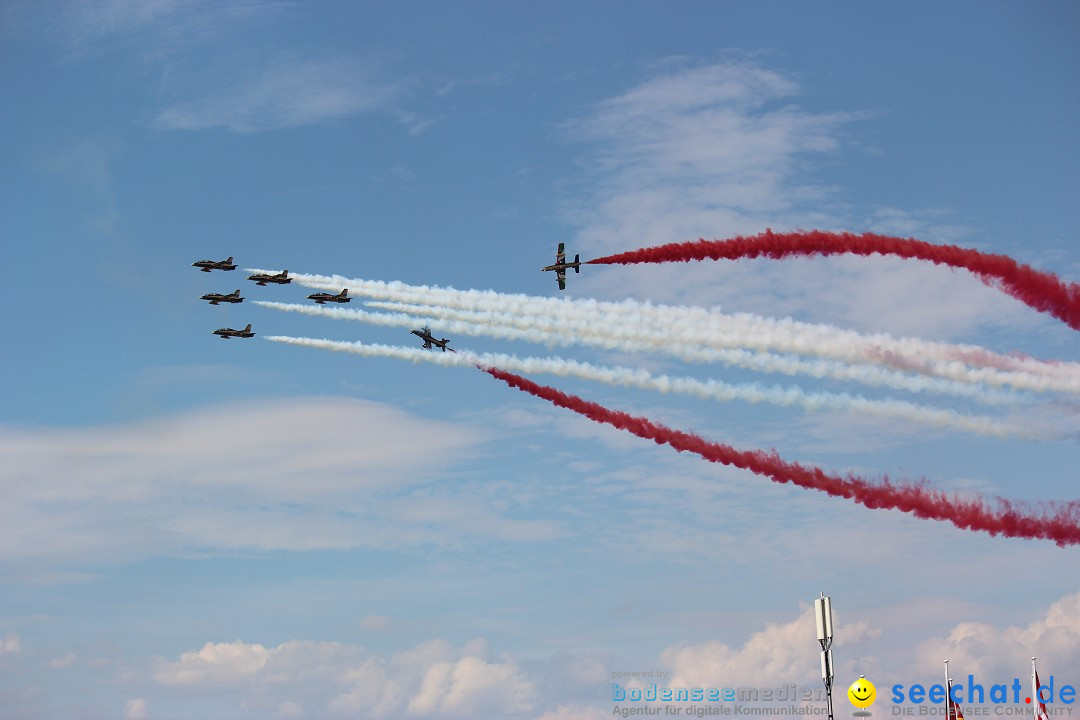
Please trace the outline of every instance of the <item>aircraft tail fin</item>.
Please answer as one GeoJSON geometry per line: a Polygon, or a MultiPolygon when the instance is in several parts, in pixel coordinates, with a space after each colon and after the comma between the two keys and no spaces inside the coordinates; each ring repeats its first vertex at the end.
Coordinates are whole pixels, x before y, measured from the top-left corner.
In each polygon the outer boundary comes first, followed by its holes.
{"type": "Polygon", "coordinates": [[[250,332],[251,330],[251,323],[248,323],[244,330],[244,332],[250,332]]]}
{"type": "Polygon", "coordinates": [[[579,254],[575,254],[575,271],[576,273],[580,273],[580,256],[579,254]]]}
{"type": "Polygon", "coordinates": [[[227,264],[232,264],[234,259],[233,256],[229,256],[226,261],[227,264]]]}
{"type": "Polygon", "coordinates": [[[340,297],[347,297],[348,292],[348,288],[342,290],[339,294],[340,297]]]}

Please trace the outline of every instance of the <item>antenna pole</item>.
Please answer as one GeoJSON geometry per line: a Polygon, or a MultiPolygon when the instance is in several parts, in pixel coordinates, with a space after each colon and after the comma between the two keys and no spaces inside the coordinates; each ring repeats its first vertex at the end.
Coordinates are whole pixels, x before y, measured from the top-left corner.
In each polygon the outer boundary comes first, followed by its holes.
{"type": "Polygon", "coordinates": [[[834,720],[832,693],[832,684],[834,677],[831,647],[833,642],[833,632],[831,606],[831,598],[826,596],[822,592],[820,597],[815,600],[815,617],[817,628],[817,638],[821,647],[821,673],[826,692],[828,716],[828,720],[834,720]]]}

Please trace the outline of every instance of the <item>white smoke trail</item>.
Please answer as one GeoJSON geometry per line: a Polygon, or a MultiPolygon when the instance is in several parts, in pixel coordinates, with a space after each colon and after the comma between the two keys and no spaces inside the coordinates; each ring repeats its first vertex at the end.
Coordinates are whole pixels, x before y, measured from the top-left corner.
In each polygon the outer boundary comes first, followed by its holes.
{"type": "MultiPolygon", "coordinates": [[[[418,324],[432,324],[432,320],[422,316],[418,317],[401,313],[371,313],[356,309],[264,301],[256,301],[252,304],[276,310],[330,318],[351,320],[379,326],[414,327],[418,324]]],[[[459,321],[448,321],[439,324],[440,331],[469,335],[483,335],[502,339],[519,340],[528,340],[533,336],[528,331],[511,328],[487,328],[471,323],[459,321]]]]}
{"type": "Polygon", "coordinates": [[[360,321],[373,325],[393,327],[408,327],[423,321],[414,316],[401,313],[371,313],[356,309],[349,308],[329,307],[322,305],[308,305],[270,301],[253,301],[254,305],[282,311],[299,313],[308,315],[360,321]]]}
{"type": "Polygon", "coordinates": [[[896,400],[874,400],[840,393],[808,392],[796,387],[764,386],[756,383],[735,385],[713,380],[701,380],[685,377],[655,376],[644,370],[619,367],[606,367],[560,358],[521,358],[509,354],[475,353],[459,350],[453,354],[428,352],[419,348],[281,336],[268,336],[271,341],[367,356],[389,357],[417,362],[423,361],[448,366],[466,366],[497,367],[508,371],[526,373],[544,373],[652,390],[665,393],[672,392],[721,401],[741,400],[752,403],[767,403],[782,406],[797,406],[809,411],[833,409],[858,412],[881,417],[898,418],[939,427],[946,427],[999,437],[1011,436],[1046,439],[1048,435],[1028,427],[1008,424],[985,417],[966,415],[952,410],[931,408],[896,400]]]}
{"type": "MultiPolygon", "coordinates": [[[[586,323],[545,318],[386,301],[369,301],[368,307],[420,316],[430,324],[433,319],[472,323],[483,328],[507,327],[528,332],[526,338],[538,343],[568,345],[585,345],[626,352],[652,351],[692,362],[717,363],[758,371],[860,382],[867,385],[917,392],[932,392],[955,395],[989,403],[1015,402],[1015,396],[989,390],[981,386],[937,378],[906,374],[893,370],[865,364],[851,364],[825,359],[806,360],[795,356],[732,348],[704,347],[696,337],[689,343],[672,338],[670,333],[658,333],[655,329],[598,314],[586,323]]],[[[479,331],[467,334],[494,334],[499,331],[479,331]]]]}
{"type": "Polygon", "coordinates": [[[1012,399],[979,386],[934,378],[907,375],[882,368],[824,360],[810,361],[767,353],[728,348],[704,347],[699,333],[690,333],[689,343],[669,330],[605,316],[596,311],[585,316],[586,322],[579,316],[520,316],[490,311],[462,311],[436,306],[375,302],[370,305],[404,310],[415,314],[411,318],[400,313],[378,314],[352,309],[256,301],[256,304],[275,309],[327,317],[362,321],[370,324],[404,326],[441,320],[440,328],[447,332],[545,343],[549,345],[587,345],[630,352],[650,350],[700,362],[717,362],[759,370],[852,380],[868,384],[912,391],[932,391],[974,398],[984,402],[1004,402],[1012,399]]]}
{"type": "Polygon", "coordinates": [[[700,308],[656,305],[628,300],[619,303],[534,297],[528,295],[424,286],[330,276],[300,274],[295,277],[301,284],[320,289],[350,288],[350,292],[378,299],[448,306],[468,310],[507,312],[518,314],[560,316],[603,311],[620,314],[628,322],[646,324],[660,332],[696,332],[702,343],[718,349],[743,347],[759,351],[777,350],[781,352],[828,357],[848,362],[868,362],[968,383],[977,383],[1042,392],[1053,391],[1080,393],[1080,363],[1050,362],[1000,355],[978,346],[949,344],[880,334],[866,335],[821,324],[802,323],[789,319],[772,319],[746,313],[724,314],[700,308]]]}

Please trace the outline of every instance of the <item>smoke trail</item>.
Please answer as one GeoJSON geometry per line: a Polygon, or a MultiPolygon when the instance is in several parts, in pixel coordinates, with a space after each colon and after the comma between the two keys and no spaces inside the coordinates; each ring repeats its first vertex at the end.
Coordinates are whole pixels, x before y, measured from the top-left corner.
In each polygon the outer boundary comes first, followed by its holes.
{"type": "Polygon", "coordinates": [[[831,358],[847,362],[868,362],[966,383],[985,383],[995,387],[1013,387],[1021,390],[1080,392],[1080,364],[1061,362],[1049,362],[996,354],[978,346],[941,343],[909,338],[896,338],[884,333],[866,335],[825,325],[798,322],[790,319],[771,319],[746,313],[722,314],[701,308],[655,305],[628,300],[616,303],[591,300],[573,300],[427,286],[414,286],[399,282],[385,282],[330,276],[297,274],[298,283],[321,289],[348,287],[353,294],[400,302],[440,305],[474,311],[506,312],[534,317],[539,316],[587,325],[600,311],[619,315],[626,326],[647,323],[656,332],[691,333],[695,342],[720,349],[741,347],[761,351],[769,350],[831,358]],[[964,363],[964,359],[981,360],[984,367],[973,368],[964,363]]]}
{"type": "MultiPolygon", "coordinates": [[[[418,324],[435,324],[438,315],[410,315],[402,313],[372,313],[355,309],[263,301],[254,301],[255,305],[286,312],[294,312],[308,315],[350,320],[381,326],[413,327],[418,324]]],[[[484,330],[473,323],[458,321],[440,321],[439,326],[440,332],[456,333],[470,335],[484,335],[501,339],[522,340],[532,339],[534,335],[530,331],[507,327],[484,330]]]]}
{"type": "Polygon", "coordinates": [[[686,334],[678,335],[669,328],[654,328],[642,322],[628,322],[623,318],[598,312],[586,320],[530,316],[488,311],[460,310],[443,306],[369,300],[368,307],[410,314],[423,319],[431,318],[472,323],[477,327],[471,334],[493,335],[500,331],[487,329],[507,327],[527,331],[526,339],[539,343],[590,346],[626,352],[652,351],[693,362],[718,363],[757,371],[854,381],[873,386],[886,387],[913,392],[933,392],[961,396],[988,403],[1015,402],[1016,396],[989,390],[981,386],[933,377],[906,374],[895,370],[864,364],[851,364],[825,359],[808,360],[795,356],[725,347],[711,347],[701,340],[700,333],[694,334],[692,342],[686,342],[686,334]]]}
{"type": "Polygon", "coordinates": [[[707,441],[696,435],[668,428],[644,418],[612,410],[490,366],[481,369],[512,387],[578,413],[598,423],[607,424],[660,444],[666,444],[678,451],[692,452],[709,461],[746,469],[780,483],[791,483],[800,487],[821,491],[831,496],[846,498],[872,509],[897,509],[920,518],[947,521],[960,528],[1009,537],[1052,540],[1061,547],[1080,543],[1080,501],[1041,504],[1039,513],[1005,498],[996,498],[992,507],[977,496],[967,499],[930,488],[924,480],[917,483],[895,483],[884,477],[876,484],[851,474],[844,477],[829,474],[819,468],[783,461],[775,451],[741,451],[727,445],[707,441]]]}
{"type": "Polygon", "coordinates": [[[285,336],[264,336],[264,340],[293,345],[349,353],[369,357],[385,357],[410,361],[415,363],[424,362],[448,366],[476,366],[476,361],[467,353],[448,354],[441,352],[433,352],[419,347],[395,346],[373,343],[349,342],[285,336]]]}
{"type": "Polygon", "coordinates": [[[714,260],[765,257],[777,259],[792,256],[851,254],[866,256],[876,254],[923,260],[970,271],[989,285],[996,286],[1007,294],[1041,312],[1049,313],[1075,330],[1080,330],[1080,284],[1064,282],[1054,274],[1036,270],[1005,255],[983,253],[972,249],[867,233],[861,235],[814,230],[783,233],[766,232],[749,237],[739,236],[724,240],[669,244],[622,253],[587,261],[591,264],[619,264],[656,263],[710,259],[714,260]]]}
{"type": "Polygon", "coordinates": [[[453,356],[425,351],[419,348],[282,336],[269,336],[266,340],[371,357],[389,357],[417,362],[425,361],[447,366],[496,366],[528,373],[545,373],[565,377],[570,376],[617,386],[632,387],[666,393],[671,392],[724,402],[735,400],[784,406],[798,406],[810,412],[827,409],[850,411],[881,417],[889,417],[999,437],[1014,436],[1046,439],[1046,431],[998,422],[989,418],[962,414],[952,410],[931,408],[896,400],[872,400],[840,393],[808,392],[796,387],[763,386],[758,384],[731,384],[718,381],[662,375],[655,376],[645,370],[622,367],[605,367],[562,358],[521,358],[510,354],[460,352],[453,356]]]}
{"type": "Polygon", "coordinates": [[[307,315],[358,320],[372,325],[406,327],[417,324],[418,318],[400,313],[368,313],[361,310],[333,307],[326,307],[322,305],[306,305],[291,303],[284,303],[273,301],[253,301],[254,305],[282,311],[293,312],[307,315]]]}

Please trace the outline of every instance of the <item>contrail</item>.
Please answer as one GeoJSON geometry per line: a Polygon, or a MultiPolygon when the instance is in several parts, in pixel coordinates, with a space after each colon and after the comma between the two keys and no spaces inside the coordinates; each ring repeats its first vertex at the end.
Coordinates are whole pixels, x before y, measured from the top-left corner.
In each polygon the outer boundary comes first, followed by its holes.
{"type": "Polygon", "coordinates": [[[309,315],[343,319],[357,320],[374,325],[396,327],[408,327],[414,325],[419,321],[416,317],[400,313],[371,313],[349,308],[327,307],[320,305],[308,305],[270,301],[254,301],[252,304],[272,309],[309,315]]]}
{"type": "Polygon", "coordinates": [[[264,336],[265,340],[292,345],[350,353],[370,357],[384,357],[411,361],[415,363],[424,362],[447,366],[474,366],[478,363],[471,354],[459,352],[452,354],[433,352],[417,347],[383,345],[385,344],[338,341],[286,336],[264,336]]]}
{"type": "Polygon", "coordinates": [[[278,310],[332,318],[353,320],[381,326],[407,326],[441,321],[441,329],[447,332],[560,345],[586,345],[630,352],[639,351],[644,348],[699,362],[718,362],[759,370],[796,374],[800,372],[817,377],[831,376],[840,379],[855,379],[867,383],[914,391],[929,390],[993,401],[1008,399],[992,395],[980,388],[942,380],[909,376],[879,368],[818,361],[811,362],[769,354],[733,349],[712,349],[678,342],[666,336],[654,337],[636,324],[592,321],[584,325],[576,322],[469,311],[457,311],[450,308],[375,302],[368,305],[403,310],[407,313],[371,313],[356,309],[257,301],[256,305],[278,310]]]}
{"type": "MultiPolygon", "coordinates": [[[[958,346],[906,338],[895,339],[885,334],[865,336],[855,332],[789,320],[779,321],[744,313],[729,315],[708,312],[703,308],[655,305],[633,301],[609,302],[539,298],[526,295],[422,286],[322,276],[296,275],[298,281],[318,289],[350,287],[351,293],[399,302],[452,307],[471,312],[492,312],[532,319],[530,327],[553,326],[584,341],[621,334],[625,340],[649,345],[663,353],[680,344],[700,349],[730,350],[745,348],[761,353],[774,349],[785,353],[814,355],[857,365],[871,363],[884,365],[893,370],[915,372],[957,382],[1041,392],[1054,391],[1080,393],[1080,365],[1073,363],[1050,364],[1028,359],[999,356],[977,346],[958,346]],[[974,357],[994,356],[1001,364],[1025,369],[1004,371],[993,367],[972,368],[955,358],[962,351],[974,357]]],[[[348,319],[351,309],[305,306],[310,313],[348,319]]],[[[864,382],[877,382],[890,376],[863,372],[864,382]]],[[[520,333],[505,332],[495,336],[510,339],[530,339],[520,333]]],[[[914,389],[918,383],[908,380],[902,389],[914,389]]],[[[708,361],[720,358],[700,357],[693,359],[708,361]]],[[[810,374],[825,371],[824,366],[810,374]]],[[[456,332],[471,332],[460,327],[456,332]]],[[[850,376],[857,371],[842,371],[850,376]]]]}
{"type": "Polygon", "coordinates": [[[493,335],[500,331],[484,329],[506,327],[527,332],[523,339],[545,344],[583,345],[627,352],[648,351],[668,355],[692,362],[713,363],[765,372],[855,381],[868,385],[915,392],[933,392],[970,398],[981,402],[1002,403],[1016,401],[1015,396],[993,391],[979,385],[926,376],[906,374],[896,370],[865,364],[852,364],[826,359],[807,360],[796,356],[726,347],[707,347],[695,333],[679,336],[658,328],[599,313],[586,320],[530,316],[488,311],[461,310],[444,306],[412,304],[388,301],[370,301],[364,304],[372,308],[410,314],[428,321],[432,319],[471,323],[480,327],[473,334],[493,335]]]}
{"type": "MultiPolygon", "coordinates": [[[[330,318],[357,321],[372,325],[398,327],[413,327],[418,324],[432,324],[436,318],[432,317],[410,315],[402,313],[372,313],[356,309],[264,301],[255,301],[254,304],[276,310],[330,318]]],[[[469,335],[484,335],[501,339],[528,340],[533,336],[529,331],[507,327],[496,329],[485,329],[473,323],[458,321],[448,321],[440,324],[440,331],[469,335]]]]}
{"type": "Polygon", "coordinates": [[[733,400],[782,406],[797,406],[809,411],[832,409],[858,412],[880,417],[889,417],[999,437],[1014,436],[1046,439],[1046,435],[1033,429],[999,422],[990,418],[966,415],[952,410],[929,408],[898,400],[874,400],[840,393],[808,392],[796,387],[763,386],[758,384],[734,384],[685,377],[655,376],[645,370],[620,367],[606,367],[560,358],[521,358],[508,354],[459,352],[454,355],[427,352],[419,348],[282,336],[272,336],[265,338],[271,341],[373,357],[389,357],[417,362],[424,361],[446,366],[475,366],[508,368],[518,372],[554,374],[601,382],[611,385],[636,387],[665,393],[672,392],[725,402],[733,400]]]}
{"type": "Polygon", "coordinates": [[[1080,364],[1000,355],[975,345],[954,345],[911,338],[895,338],[885,333],[867,335],[826,325],[799,322],[789,318],[777,320],[747,313],[725,314],[692,307],[656,305],[628,300],[616,303],[591,300],[573,300],[431,286],[414,286],[399,282],[384,282],[334,276],[297,274],[297,282],[317,289],[337,289],[348,286],[353,294],[406,303],[434,304],[469,310],[492,310],[519,314],[557,316],[577,312],[586,316],[599,310],[622,314],[631,322],[648,321],[661,328],[683,326],[698,328],[702,341],[725,347],[742,347],[762,351],[768,350],[832,358],[847,362],[868,362],[958,381],[1041,392],[1056,391],[1080,393],[1080,364]]]}
{"type": "Polygon", "coordinates": [[[896,483],[885,477],[875,483],[851,474],[843,477],[827,473],[819,468],[785,461],[774,451],[742,451],[728,445],[707,441],[696,435],[668,428],[642,417],[607,409],[600,405],[531,381],[494,367],[481,369],[512,387],[578,413],[596,422],[610,425],[659,444],[666,444],[678,451],[692,452],[709,461],[746,469],[780,483],[789,483],[851,500],[872,509],[897,509],[925,519],[947,521],[962,529],[973,530],[1009,537],[1052,540],[1061,547],[1080,543],[1080,501],[1041,504],[1038,511],[1029,509],[1027,505],[996,497],[992,506],[978,496],[964,498],[933,489],[924,481],[916,483],[896,483]]]}
{"type": "Polygon", "coordinates": [[[869,233],[826,232],[818,230],[778,233],[767,230],[756,236],[738,236],[723,240],[674,243],[622,253],[587,261],[591,264],[627,264],[677,262],[764,257],[778,259],[793,256],[852,254],[866,256],[876,254],[922,260],[970,271],[986,283],[997,287],[1007,294],[1041,312],[1049,313],[1075,330],[1080,330],[1080,284],[1064,282],[1054,274],[1037,270],[1004,255],[983,253],[976,250],[950,245],[938,245],[914,239],[906,239],[869,233]]]}

